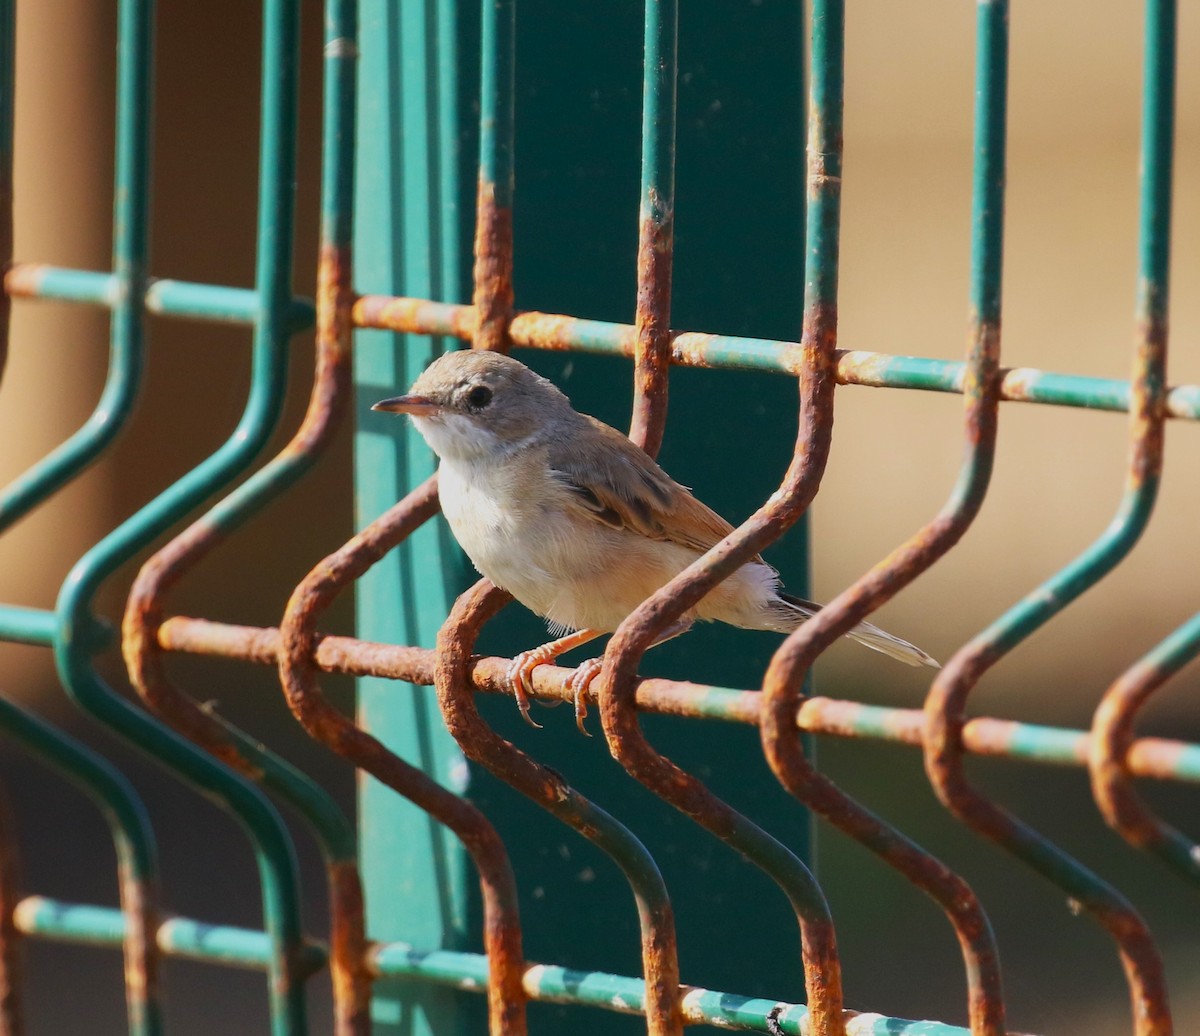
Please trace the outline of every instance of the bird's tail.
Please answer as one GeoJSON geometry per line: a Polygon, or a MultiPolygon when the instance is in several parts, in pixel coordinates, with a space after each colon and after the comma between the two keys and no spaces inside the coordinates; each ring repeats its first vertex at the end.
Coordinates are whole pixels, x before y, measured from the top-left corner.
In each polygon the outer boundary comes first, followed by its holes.
{"type": "MultiPolygon", "coordinates": [[[[940,669],[940,663],[920,648],[869,623],[861,622],[845,635],[865,646],[911,666],[928,666],[940,669]]],[[[779,598],[796,621],[796,626],[820,610],[822,606],[780,592],[779,598]]]]}

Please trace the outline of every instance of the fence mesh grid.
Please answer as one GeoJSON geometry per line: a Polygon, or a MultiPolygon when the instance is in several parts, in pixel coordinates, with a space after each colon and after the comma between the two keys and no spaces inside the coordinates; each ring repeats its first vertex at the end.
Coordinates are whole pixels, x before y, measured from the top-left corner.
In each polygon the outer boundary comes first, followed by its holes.
{"type": "MultiPolygon", "coordinates": [[[[52,266],[11,255],[15,0],[0,5],[0,242],[5,258],[2,362],[12,298],[105,306],[111,315],[109,370],[101,400],[87,423],[0,496],[0,528],[6,528],[59,491],[109,448],[132,414],[144,372],[146,315],[237,323],[252,329],[252,388],[236,431],[221,448],[78,558],[52,610],[0,604],[0,637],[51,650],[64,688],[75,703],[237,817],[251,842],[262,887],[263,929],[257,932],[162,914],[154,834],[137,792],[111,762],[29,711],[0,698],[0,722],[9,736],[88,792],[110,825],[119,863],[120,910],[19,894],[11,866],[0,867],[0,1025],[21,1032],[21,943],[39,937],[122,946],[130,1032],[163,1031],[158,974],[164,953],[265,969],[273,1033],[306,1032],[305,980],[330,968],[337,1033],[368,1032],[373,980],[397,975],[486,993],[491,1033],[523,1034],[527,1000],[546,999],[643,1014],[650,1034],[679,1033],[685,1024],[827,1036],[968,1031],[845,1010],[833,920],[818,881],[799,855],[652,747],[638,724],[642,712],[758,726],[768,767],[796,801],[879,855],[946,912],[962,950],[971,1034],[997,1036],[1007,1031],[998,952],[985,909],[962,877],[848,795],[812,765],[799,733],[899,742],[921,748],[934,792],[956,819],[1021,860],[1095,918],[1115,942],[1129,987],[1135,1034],[1172,1032],[1161,954],[1144,921],[1123,895],[969,781],[963,762],[972,753],[1088,768],[1096,805],[1112,829],[1193,884],[1200,878],[1200,848],[1146,805],[1134,779],[1200,780],[1200,745],[1135,735],[1139,709],[1200,651],[1200,616],[1184,624],[1131,666],[1102,696],[1089,731],[968,716],[968,698],[984,672],[1123,561],[1150,519],[1160,478],[1164,423],[1200,418],[1200,386],[1167,384],[1166,357],[1176,12],[1169,0],[1147,0],[1135,347],[1128,381],[1001,366],[1000,334],[1009,6],[1002,0],[977,4],[974,163],[968,346],[961,362],[838,349],[837,306],[842,164],[844,14],[842,0],[812,0],[810,22],[804,316],[798,341],[775,341],[671,329],[678,0],[646,0],[636,319],[628,325],[513,308],[515,0],[483,2],[474,293],[470,304],[357,292],[352,250],[359,44],[355,0],[326,2],[320,264],[314,301],[292,294],[299,4],[264,2],[256,281],[251,289],[152,278],[146,264],[154,38],[151,0],[120,0],[112,269],[108,273],[52,266]],[[633,612],[613,636],[590,691],[611,754],[631,776],[763,870],[788,896],[799,929],[807,1003],[782,1003],[681,985],[672,908],[656,863],[633,832],[548,767],[495,733],[475,707],[475,693],[508,694],[507,660],[472,655],[478,631],[508,600],[485,580],[455,601],[432,649],[322,634],[321,619],[336,599],[437,512],[436,478],[428,478],[309,572],[273,629],[170,614],[168,593],[212,549],[312,468],[352,401],[351,344],[356,328],[459,339],[478,349],[572,350],[622,355],[633,362],[632,439],[653,456],[664,438],[671,365],[772,371],[795,379],[800,393],[794,458],[780,487],[735,532],[633,612]],[[825,648],[931,567],[965,534],[986,499],[1001,403],[1023,402],[1129,413],[1127,486],[1113,521],[1093,545],[956,651],[934,678],[922,710],[806,695],[808,671],[825,648]],[[962,395],[964,459],[951,495],[936,515],[784,641],[751,691],[637,677],[643,651],[710,589],[799,521],[817,493],[831,445],[835,388],[846,384],[962,395]],[[445,723],[465,754],[604,850],[626,877],[637,903],[644,974],[634,978],[524,961],[515,880],[504,843],[482,811],[397,754],[323,695],[323,672],[375,677],[433,687],[445,723]],[[277,667],[289,708],[311,736],[455,832],[478,870],[483,906],[483,954],[369,940],[354,826],[323,787],[172,683],[163,660],[174,651],[277,667]],[[288,446],[239,484],[281,417],[289,336],[315,325],[318,358],[309,410],[288,446]],[[294,847],[274,803],[296,810],[321,848],[329,880],[330,940],[318,943],[302,930],[294,847]],[[95,595],[118,568],[208,500],[221,498],[143,563],[129,592],[121,631],[94,616],[95,595]],[[138,704],[104,682],[94,660],[119,643],[138,704]]],[[[460,11],[446,1],[430,6],[426,80],[440,83],[442,131],[457,119],[444,44],[460,11]]],[[[544,665],[532,678],[538,697],[568,699],[570,671],[544,665]]],[[[442,283],[452,283],[458,255],[442,243],[442,283]]],[[[454,192],[450,162],[433,198],[454,192]]]]}

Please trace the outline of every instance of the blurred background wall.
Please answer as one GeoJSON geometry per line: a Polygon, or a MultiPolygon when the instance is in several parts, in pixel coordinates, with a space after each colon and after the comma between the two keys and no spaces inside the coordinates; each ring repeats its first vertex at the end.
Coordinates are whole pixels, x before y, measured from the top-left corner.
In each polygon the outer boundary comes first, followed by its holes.
{"type": "MultiPolygon", "coordinates": [[[[1003,351],[1006,365],[1125,378],[1133,332],[1141,27],[1140,4],[1014,3],[1003,351]]],[[[953,359],[962,354],[966,321],[973,5],[959,0],[848,0],[841,347],[953,359]]],[[[880,623],[942,658],[1089,544],[1112,517],[1124,479],[1126,428],[1122,416],[1005,404],[993,487],[980,518],[959,548],[880,613],[880,623]]],[[[252,283],[259,32],[257,5],[238,0],[160,4],[152,273],[239,286],[252,283]]],[[[236,422],[244,393],[248,336],[239,330],[155,321],[144,402],[120,448],[0,541],[0,596],[46,608],[81,551],[218,445],[236,422]]],[[[110,0],[19,0],[16,258],[95,269],[108,268],[115,4],[110,0]]],[[[931,798],[912,749],[821,742],[820,761],[836,779],[968,873],[997,921],[1016,1029],[1074,1035],[1128,1032],[1120,971],[1107,940],[1036,879],[954,826],[931,798]]],[[[1123,669],[1197,608],[1200,429],[1177,422],[1169,426],[1163,494],[1146,538],[1123,566],[985,678],[971,711],[1035,722],[1086,726],[1099,694],[1123,669]]],[[[827,600],[927,520],[949,494],[961,453],[961,400],[950,396],[850,388],[839,391],[833,454],[813,515],[814,596],[827,600]]],[[[821,875],[839,922],[849,1006],[903,1015],[961,1016],[961,990],[917,988],[905,957],[928,959],[930,974],[955,975],[958,964],[943,922],[910,889],[834,834],[821,839],[821,875]]],[[[351,532],[349,437],[343,436],[329,461],[187,581],[174,598],[182,613],[272,625],[297,578],[351,532]]],[[[988,762],[972,768],[984,785],[1120,884],[1140,904],[1167,953],[1180,1033],[1200,1028],[1200,943],[1187,890],[1111,836],[1095,817],[1083,775],[988,762]]],[[[84,308],[18,301],[0,403],[0,481],[10,480],[79,425],[98,396],[106,360],[106,318],[84,308]]],[[[253,923],[257,909],[250,864],[213,847],[230,827],[196,798],[149,777],[135,757],[71,717],[43,649],[0,646],[0,690],[69,722],[145,781],[157,812],[173,909],[210,919],[253,923]],[[218,862],[231,873],[217,898],[200,879],[218,862]]],[[[104,828],[80,798],[1,745],[6,778],[15,785],[27,872],[37,891],[79,900],[112,901],[112,866],[104,828]],[[100,847],[84,873],[62,832],[100,847]]],[[[1200,44],[1193,6],[1182,4],[1173,278],[1171,382],[1200,382],[1200,190],[1200,44]]],[[[37,1032],[73,1032],[53,994],[70,977],[90,1016],[121,1020],[116,956],[41,946],[29,971],[37,1032]]],[[[179,679],[210,688],[230,716],[276,730],[288,750],[352,801],[352,780],[291,731],[269,678],[182,659],[179,679]]],[[[306,0],[296,290],[312,293],[318,176],[320,4],[306,0]]],[[[839,644],[817,666],[816,689],[831,696],[916,706],[929,674],[880,668],[873,655],[839,644]]],[[[250,1020],[261,1007],[260,979],[172,964],[175,1031],[187,1032],[190,1009],[218,990],[250,1020]]],[[[1200,740],[1194,668],[1170,685],[1147,713],[1146,732],[1200,740]]],[[[288,431],[297,423],[308,387],[311,339],[297,337],[288,431]]],[[[1167,814],[1185,820],[1196,798],[1178,789],[1150,789],[1167,814]]],[[[769,336],[786,332],[740,321],[693,328],[769,336]]],[[[702,90],[709,70],[683,52],[683,80],[702,90]]],[[[106,611],[116,619],[131,572],[112,582],[106,611]]],[[[561,300],[517,297],[517,306],[573,312],[561,300]]],[[[705,116],[711,128],[727,122],[717,85],[705,116]]],[[[704,216],[681,195],[680,228],[704,216]]],[[[519,199],[548,187],[518,181],[519,199]]],[[[713,16],[685,3],[684,19],[713,16]]],[[[524,3],[522,18],[538,18],[538,4],[524,3]]],[[[120,661],[103,661],[117,681],[120,661]]]]}

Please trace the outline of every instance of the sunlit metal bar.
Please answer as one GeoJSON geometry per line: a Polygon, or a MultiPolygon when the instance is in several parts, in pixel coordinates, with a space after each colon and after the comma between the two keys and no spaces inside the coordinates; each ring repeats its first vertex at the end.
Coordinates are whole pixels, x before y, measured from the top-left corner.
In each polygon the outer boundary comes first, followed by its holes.
{"type": "MultiPolygon", "coordinates": [[[[260,931],[206,923],[183,918],[165,918],[156,931],[156,943],[163,954],[206,962],[263,970],[268,968],[272,956],[270,935],[260,931]]],[[[42,896],[30,896],[20,902],[13,913],[16,926],[23,934],[51,940],[81,944],[104,945],[120,944],[126,929],[124,914],[114,908],[65,902],[42,896]]],[[[302,969],[309,972],[316,972],[325,965],[327,957],[325,947],[308,939],[300,949],[302,969]]]]}
{"type": "MultiPolygon", "coordinates": [[[[463,23],[477,27],[483,10],[478,0],[413,0],[342,0],[359,15],[358,78],[365,100],[350,112],[340,146],[356,167],[337,216],[353,226],[353,283],[347,278],[345,290],[403,293],[459,303],[468,291],[464,274],[471,260],[463,255],[460,232],[472,213],[465,200],[460,144],[464,130],[462,100],[461,80],[470,62],[464,52],[463,23]]],[[[472,860],[454,832],[432,820],[367,768],[358,782],[359,847],[369,929],[374,939],[404,939],[435,948],[448,938],[446,916],[465,916],[474,894],[472,860]],[[393,895],[396,873],[427,873],[431,862],[448,876],[437,896],[406,898],[393,895]]],[[[451,345],[444,338],[410,334],[401,344],[394,335],[359,330],[353,340],[356,419],[354,459],[357,526],[383,513],[432,475],[436,460],[406,421],[384,421],[369,406],[410,384],[430,360],[451,345]]],[[[365,637],[431,646],[461,584],[462,561],[455,547],[434,523],[427,523],[354,584],[357,630],[365,637]]],[[[356,685],[356,721],[402,760],[412,761],[432,780],[443,779],[462,755],[441,723],[433,696],[414,695],[411,708],[397,705],[389,684],[366,678],[356,685]]],[[[462,1007],[448,990],[426,990],[415,1005],[408,984],[391,980],[374,984],[372,1010],[425,1033],[454,1028],[462,1007]]],[[[347,294],[341,319],[349,336],[351,295],[347,294]]]]}
{"type": "MultiPolygon", "coordinates": [[[[838,384],[962,394],[966,368],[965,362],[855,350],[835,350],[838,384]]],[[[764,371],[795,376],[799,371],[802,350],[798,342],[722,335],[704,332],[671,331],[671,362],[683,366],[764,371]]],[[[1044,371],[1031,368],[1000,368],[1000,400],[1120,412],[1129,410],[1130,382],[1121,380],[1044,371]]],[[[518,312],[509,327],[512,346],[553,351],[577,351],[634,358],[634,326],[538,312],[518,312]]],[[[353,311],[356,326],[402,332],[447,335],[469,341],[474,319],[474,307],[405,297],[366,295],[357,298],[353,311]]],[[[1181,385],[1168,389],[1165,406],[1167,417],[1200,421],[1200,385],[1181,385]]]]}
{"type": "Polygon", "coordinates": [[[489,1021],[491,1036],[521,1036],[525,1031],[525,999],[519,985],[523,961],[516,886],[506,849],[496,830],[476,806],[389,750],[381,741],[339,712],[322,694],[310,649],[316,636],[315,618],[341,589],[356,581],[365,571],[436,512],[435,483],[430,479],[334,554],[322,560],[298,585],[288,602],[281,628],[278,663],[283,690],[293,714],[312,736],[452,830],[466,847],[479,873],[484,918],[483,935],[492,970],[488,983],[489,1021]]]}
{"type": "MultiPolygon", "coordinates": [[[[964,730],[965,748],[973,754],[1068,766],[1083,766],[1088,758],[1089,732],[984,717],[968,720],[964,730]]],[[[923,718],[921,710],[883,707],[816,696],[805,700],[798,711],[797,726],[802,731],[842,737],[882,740],[921,746],[923,718]]],[[[321,671],[358,676],[372,676],[432,687],[436,658],[432,649],[371,642],[349,637],[321,635],[316,638],[315,664],[321,671]]],[[[760,716],[761,693],[664,679],[642,679],[637,686],[637,708],[648,713],[757,725],[760,716]]],[[[277,663],[280,632],[275,628],[246,627],[187,617],[171,617],[159,629],[160,646],[166,651],[199,654],[272,666],[277,663]]],[[[1162,738],[1140,738],[1131,745],[1128,759],[1132,774],[1146,778],[1200,783],[1200,745],[1162,738]]],[[[506,673],[511,660],[495,657],[477,657],[472,661],[471,678],[476,691],[511,696],[506,673]]],[[[545,665],[537,668],[531,678],[538,697],[570,702],[573,692],[565,686],[574,669],[545,665]]]]}
{"type": "MultiPolygon", "coordinates": [[[[261,296],[253,289],[229,287],[167,279],[147,278],[142,302],[146,311],[163,316],[241,324],[253,324],[261,309],[261,296]]],[[[9,297],[77,302],[111,308],[121,299],[121,283],[116,274],[52,266],[38,263],[22,262],[11,265],[4,275],[4,291],[9,297]]],[[[298,331],[312,326],[315,312],[312,300],[295,297],[290,300],[287,319],[292,331],[298,331]]]]}
{"type": "Polygon", "coordinates": [[[809,79],[804,313],[799,359],[799,425],[793,459],[781,486],[747,522],[639,606],[620,625],[609,641],[596,685],[603,730],[611,755],[639,782],[759,867],[786,895],[799,924],[812,1036],[843,1036],[841,968],[831,915],[820,886],[802,860],[788,847],[715,796],[702,781],[656,751],[642,731],[636,712],[636,671],[644,652],[706,593],[798,522],[817,491],[828,456],[833,422],[834,352],[836,346],[842,143],[844,9],[841,0],[816,0],[812,8],[812,73],[809,79]]]}
{"type": "MultiPolygon", "coordinates": [[[[0,605],[0,640],[39,646],[52,646],[57,632],[57,617],[52,610],[10,605],[0,605]]],[[[101,651],[112,645],[116,638],[115,630],[107,620],[98,619],[92,626],[92,650],[101,651]]]]}
{"type": "Polygon", "coordinates": [[[52,644],[57,632],[57,617],[52,610],[29,608],[11,605],[6,605],[0,611],[0,638],[7,641],[32,645],[48,646],[52,644]]]}
{"type": "MultiPolygon", "coordinates": [[[[618,865],[633,890],[638,909],[644,976],[650,995],[645,1005],[649,1036],[680,1036],[683,1024],[679,1000],[679,970],[673,912],[662,878],[652,857],[627,828],[565,783],[561,776],[536,762],[494,733],[475,709],[465,669],[481,624],[510,600],[485,579],[457,601],[439,634],[438,697],[444,721],[466,754],[594,843],[618,865]]],[[[670,294],[673,239],[677,0],[645,0],[642,178],[637,269],[632,439],[654,456],[661,443],[666,414],[670,294]]],[[[472,340],[476,348],[507,348],[512,306],[511,231],[507,240],[493,241],[491,227],[508,230],[513,186],[512,155],[512,8],[497,4],[485,17],[479,206],[476,240],[475,307],[482,316],[472,340]],[[497,178],[508,181],[503,191],[492,185],[497,178]],[[488,206],[489,193],[496,195],[496,212],[488,206]],[[489,326],[500,319],[504,328],[489,326]]]]}
{"type": "MultiPolygon", "coordinates": [[[[752,998],[689,986],[682,986],[682,1014],[686,1025],[703,1025],[729,1031],[771,1032],[775,1031],[793,1036],[811,1036],[813,1020],[807,1006],[759,998],[752,998]]],[[[537,964],[529,966],[524,975],[524,989],[531,1000],[587,1005],[622,1013],[643,1014],[646,1000],[644,981],[600,972],[586,972],[555,966],[537,964]]],[[[376,966],[382,974],[401,974],[478,993],[486,972],[486,957],[447,951],[421,951],[398,943],[381,947],[376,953],[376,966]]],[[[970,1036],[965,1028],[929,1021],[912,1021],[845,1010],[841,1017],[847,1036],[970,1036]]]]}

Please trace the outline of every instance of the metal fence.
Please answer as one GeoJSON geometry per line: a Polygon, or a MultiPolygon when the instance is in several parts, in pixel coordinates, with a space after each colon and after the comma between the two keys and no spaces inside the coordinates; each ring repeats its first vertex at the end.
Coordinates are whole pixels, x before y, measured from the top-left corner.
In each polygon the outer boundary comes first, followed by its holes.
{"type": "MultiPolygon", "coordinates": [[[[373,981],[393,976],[487,993],[489,1032],[525,1033],[527,1000],[552,1000],[644,1015],[649,1033],[679,1033],[684,1025],[819,1035],[966,1032],[948,1023],[911,1022],[845,1010],[833,917],[802,855],[714,795],[701,780],[659,753],[641,732],[640,713],[757,725],[770,771],[801,805],[863,844],[929,895],[949,918],[962,951],[970,1033],[991,1036],[1007,1032],[997,945],[982,905],[963,878],[821,775],[806,753],[807,735],[889,739],[921,748],[935,794],[960,822],[1022,860],[1104,926],[1123,961],[1138,1036],[1172,1032],[1161,956],[1146,925],[1123,895],[971,783],[963,765],[971,753],[1087,766],[1097,807],[1115,830],[1193,883],[1200,877],[1200,849],[1146,806],[1133,779],[1200,780],[1200,745],[1134,736],[1138,713],[1153,693],[1200,652],[1200,617],[1180,627],[1112,684],[1096,709],[1092,730],[1066,730],[967,715],[969,694],[990,667],[1120,563],[1148,523],[1158,488],[1165,421],[1200,417],[1200,387],[1166,382],[1166,326],[1175,78],[1175,4],[1147,0],[1136,349],[1128,382],[1000,365],[1008,3],[978,3],[969,345],[961,363],[837,349],[837,305],[843,102],[843,3],[813,0],[811,19],[804,320],[798,343],[671,330],[678,2],[647,0],[636,319],[631,326],[513,308],[514,1],[482,4],[482,66],[473,302],[448,303],[459,262],[453,234],[407,233],[404,246],[426,255],[428,298],[365,293],[354,269],[354,162],[365,151],[356,0],[326,3],[320,267],[314,303],[291,292],[298,4],[265,0],[257,272],[253,290],[151,278],[147,265],[153,3],[122,0],[119,11],[117,158],[112,271],[67,269],[10,257],[15,0],[0,2],[0,215],[6,332],[10,299],[38,298],[106,307],[111,315],[109,375],[100,404],[82,429],[3,492],[0,528],[9,526],[62,488],[108,448],[132,414],[144,367],[146,315],[240,323],[253,329],[253,385],[240,422],[224,446],[90,549],[73,567],[52,610],[0,606],[0,637],[52,650],[63,686],[75,703],[235,816],[252,843],[263,892],[262,932],[163,916],[153,831],[136,790],[109,761],[27,710],[0,698],[4,732],[86,791],[109,822],[120,865],[120,910],[21,895],[10,868],[0,869],[1,1015],[5,1032],[21,1032],[20,959],[24,939],[49,938],[123,946],[130,1032],[161,1032],[160,958],[174,954],[266,970],[273,1033],[306,1032],[305,980],[326,966],[332,975],[337,1033],[367,1032],[373,981]],[[663,440],[671,365],[768,370],[797,380],[800,415],[793,460],[780,487],[725,541],[636,610],[613,636],[593,691],[610,753],[631,776],[770,876],[791,903],[801,943],[806,1004],[790,1004],[681,985],[672,908],[656,863],[633,832],[551,769],[497,734],[476,709],[475,693],[508,694],[505,660],[472,655],[478,632],[507,599],[485,580],[451,605],[433,546],[415,561],[444,621],[433,648],[321,634],[327,608],[437,513],[436,481],[426,478],[301,580],[276,628],[245,627],[171,614],[169,592],[212,549],[311,469],[352,400],[351,341],[356,328],[460,339],[478,348],[572,350],[623,355],[634,362],[632,438],[653,455],[663,440]],[[806,695],[808,671],[825,648],[932,566],[958,542],[982,507],[992,470],[1000,403],[1015,401],[1130,413],[1127,489],[1111,525],[1090,548],[959,649],[934,679],[922,712],[806,695]],[[836,385],[864,385],[962,394],[965,454],[958,481],[942,510],[781,645],[753,691],[637,677],[643,651],[701,596],[802,518],[818,489],[830,450],[836,385]],[[464,754],[597,845],[617,864],[634,894],[641,933],[642,976],[585,973],[524,960],[515,881],[504,842],[483,811],[392,750],[367,706],[357,723],[330,704],[320,686],[329,671],[434,687],[443,720],[464,754]],[[290,710],[313,738],[454,832],[474,863],[481,883],[483,954],[370,939],[354,827],[324,788],[173,683],[163,661],[173,651],[277,667],[290,710]],[[115,571],[207,500],[227,494],[143,563],[129,593],[119,639],[137,705],[102,680],[94,659],[115,646],[118,632],[94,616],[95,595],[115,571]],[[281,412],[287,339],[315,321],[318,359],[309,411],[287,448],[227,493],[264,446],[281,412]],[[319,845],[327,867],[331,938],[323,944],[304,935],[293,845],[273,802],[295,809],[319,845]]],[[[457,125],[452,40],[455,3],[407,6],[426,31],[413,46],[414,122],[447,154],[457,125]]],[[[414,187],[436,208],[456,196],[454,162],[442,154],[439,176],[414,187]]],[[[565,699],[568,670],[544,667],[534,676],[538,696],[565,699]]]]}

